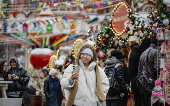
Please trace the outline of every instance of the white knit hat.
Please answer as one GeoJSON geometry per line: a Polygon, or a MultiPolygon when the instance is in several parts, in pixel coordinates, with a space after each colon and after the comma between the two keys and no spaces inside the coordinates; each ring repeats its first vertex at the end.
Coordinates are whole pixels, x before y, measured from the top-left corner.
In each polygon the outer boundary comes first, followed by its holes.
{"type": "Polygon", "coordinates": [[[55,69],[51,69],[49,73],[49,75],[53,75],[54,74],[59,72],[55,69]]]}
{"type": "Polygon", "coordinates": [[[91,49],[90,48],[86,48],[80,53],[86,53],[92,57],[93,59],[93,53],[91,49]]]}

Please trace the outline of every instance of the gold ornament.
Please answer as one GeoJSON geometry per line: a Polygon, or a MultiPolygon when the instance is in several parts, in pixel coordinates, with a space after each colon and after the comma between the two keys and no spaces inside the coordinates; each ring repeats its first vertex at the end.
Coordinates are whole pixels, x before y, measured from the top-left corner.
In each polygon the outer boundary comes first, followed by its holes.
{"type": "Polygon", "coordinates": [[[153,24],[153,27],[156,27],[156,24],[153,24]]]}
{"type": "Polygon", "coordinates": [[[130,35],[133,36],[134,34],[134,32],[130,32],[130,35]]]}
{"type": "Polygon", "coordinates": [[[152,37],[153,35],[152,31],[151,33],[150,31],[149,36],[152,37]]]}
{"type": "Polygon", "coordinates": [[[142,28],[142,26],[138,26],[138,30],[142,28]]]}

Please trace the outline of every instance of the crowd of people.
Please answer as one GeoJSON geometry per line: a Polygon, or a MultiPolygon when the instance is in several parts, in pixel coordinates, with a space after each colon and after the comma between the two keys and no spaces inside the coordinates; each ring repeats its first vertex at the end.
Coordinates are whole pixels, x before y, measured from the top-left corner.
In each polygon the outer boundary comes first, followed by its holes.
{"type": "MultiPolygon", "coordinates": [[[[158,64],[158,51],[157,47],[158,45],[156,37],[154,36],[151,38],[144,38],[141,44],[139,44],[138,39],[133,36],[131,37],[128,43],[129,50],[124,54],[121,50],[115,49],[110,49],[107,53],[107,58],[104,62],[103,67],[100,67],[100,63],[98,63],[98,58],[95,50],[93,46],[89,44],[84,44],[80,49],[76,59],[75,63],[69,65],[64,71],[62,78],[58,78],[58,71],[52,69],[48,71],[44,71],[44,73],[47,77],[44,82],[44,91],[46,98],[46,106],[61,106],[63,97],[66,98],[65,106],[127,106],[128,95],[129,91],[133,91],[135,106],[151,106],[150,100],[151,96],[151,92],[143,89],[139,87],[136,81],[140,72],[145,68],[149,68],[148,74],[149,72],[155,80],[158,78],[159,67],[158,64]]],[[[7,67],[8,65],[6,60],[2,60],[0,64],[0,77],[4,77],[4,80],[9,80],[14,82],[8,86],[7,95],[10,98],[22,98],[22,91],[25,90],[30,78],[27,73],[27,72],[18,61],[17,59],[13,58],[9,61],[10,68],[7,72],[7,67]]],[[[162,105],[158,102],[152,106],[160,106],[162,105]]]]}

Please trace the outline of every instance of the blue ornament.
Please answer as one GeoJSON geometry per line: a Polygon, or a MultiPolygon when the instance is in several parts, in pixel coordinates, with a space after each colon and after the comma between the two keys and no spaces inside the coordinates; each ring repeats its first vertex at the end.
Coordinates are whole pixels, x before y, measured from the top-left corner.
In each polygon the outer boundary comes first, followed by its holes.
{"type": "Polygon", "coordinates": [[[154,21],[155,22],[159,21],[155,18],[154,21]]]}

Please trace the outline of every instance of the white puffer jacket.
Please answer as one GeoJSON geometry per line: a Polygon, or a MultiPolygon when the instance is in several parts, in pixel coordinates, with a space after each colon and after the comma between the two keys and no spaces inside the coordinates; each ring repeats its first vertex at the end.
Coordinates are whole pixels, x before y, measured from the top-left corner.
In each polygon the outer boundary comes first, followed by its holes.
{"type": "MultiPolygon", "coordinates": [[[[78,87],[77,93],[74,101],[74,105],[79,106],[103,106],[104,103],[100,103],[95,93],[96,91],[96,79],[95,68],[96,64],[95,62],[91,62],[91,63],[87,69],[85,69],[84,65],[81,60],[79,60],[80,68],[79,72],[78,87]]],[[[72,81],[70,80],[71,74],[73,70],[73,66],[72,64],[68,66],[68,67],[65,71],[63,77],[62,81],[61,79],[61,84],[66,91],[65,94],[67,100],[70,92],[69,91],[74,85],[74,81],[72,81]]],[[[103,90],[105,94],[106,95],[109,89],[109,83],[107,78],[103,70],[99,67],[100,74],[103,90]]]]}

